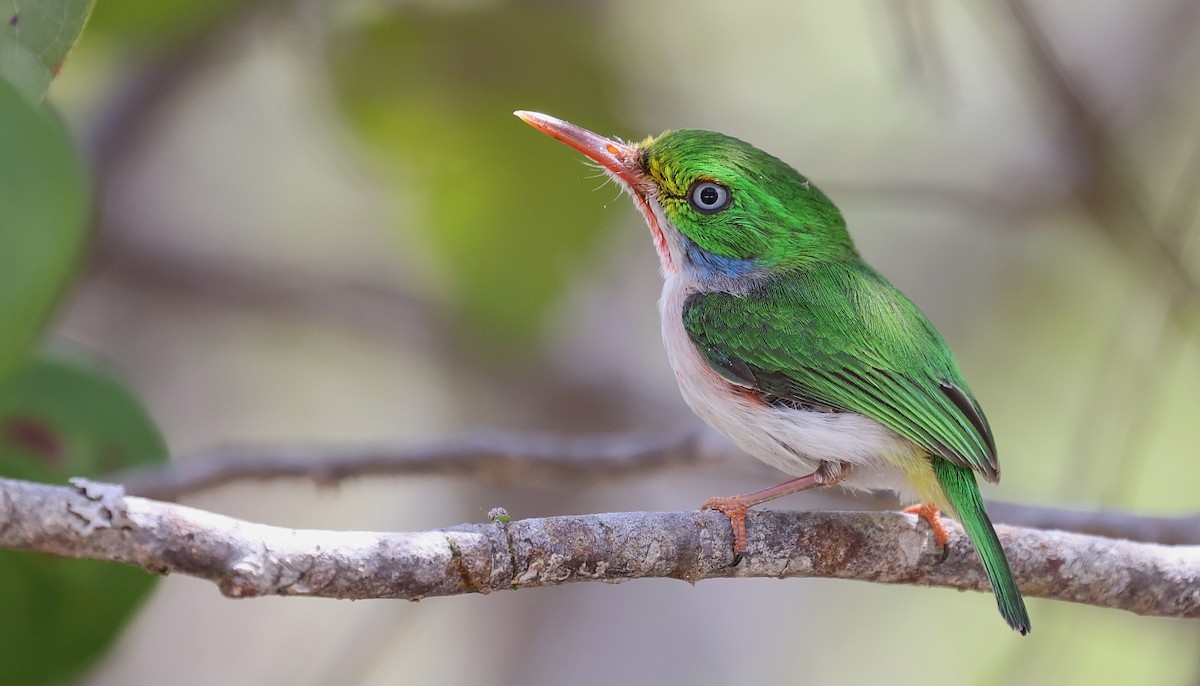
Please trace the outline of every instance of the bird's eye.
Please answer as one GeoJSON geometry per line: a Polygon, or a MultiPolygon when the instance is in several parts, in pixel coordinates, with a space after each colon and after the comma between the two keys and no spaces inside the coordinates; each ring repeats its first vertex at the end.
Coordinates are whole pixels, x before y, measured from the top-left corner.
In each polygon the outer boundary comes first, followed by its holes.
{"type": "Polygon", "coordinates": [[[702,214],[714,214],[727,208],[730,202],[730,193],[728,188],[718,183],[707,180],[700,180],[693,183],[688,193],[688,200],[693,209],[702,214]]]}

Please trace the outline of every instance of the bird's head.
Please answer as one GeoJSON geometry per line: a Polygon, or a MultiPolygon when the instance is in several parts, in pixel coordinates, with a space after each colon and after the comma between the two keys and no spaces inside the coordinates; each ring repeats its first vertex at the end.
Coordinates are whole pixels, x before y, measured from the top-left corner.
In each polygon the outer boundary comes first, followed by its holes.
{"type": "Polygon", "coordinates": [[[608,138],[548,115],[522,111],[514,113],[535,128],[567,144],[594,160],[630,194],[652,230],[665,272],[685,272],[703,279],[727,281],[856,255],[839,209],[813,184],[781,160],[738,139],[712,131],[676,129],[634,144],[608,138]]]}

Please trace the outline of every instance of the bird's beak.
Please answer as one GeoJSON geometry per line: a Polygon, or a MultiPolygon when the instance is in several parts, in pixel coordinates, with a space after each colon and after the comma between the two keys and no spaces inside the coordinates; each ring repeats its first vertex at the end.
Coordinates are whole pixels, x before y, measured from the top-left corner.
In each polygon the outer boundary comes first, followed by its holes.
{"type": "Polygon", "coordinates": [[[614,174],[630,188],[636,190],[642,185],[645,176],[640,163],[640,154],[636,146],[630,145],[617,140],[606,138],[586,129],[548,115],[529,111],[515,111],[515,115],[538,130],[576,149],[614,174]]]}

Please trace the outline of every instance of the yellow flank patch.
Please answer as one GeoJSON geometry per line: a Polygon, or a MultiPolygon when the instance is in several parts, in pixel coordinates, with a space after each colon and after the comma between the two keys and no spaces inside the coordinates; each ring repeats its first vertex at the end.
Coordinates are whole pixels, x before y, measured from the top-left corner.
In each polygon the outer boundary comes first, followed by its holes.
{"type": "Polygon", "coordinates": [[[924,450],[910,444],[911,449],[891,453],[886,456],[887,461],[899,468],[908,484],[922,503],[933,503],[939,510],[952,517],[957,517],[956,511],[946,497],[936,475],[929,457],[924,450]]]}
{"type": "Polygon", "coordinates": [[[921,455],[915,459],[907,461],[903,464],[902,468],[905,478],[923,503],[932,503],[945,514],[957,518],[957,513],[955,509],[946,497],[933,469],[932,464],[927,456],[921,455]]]}

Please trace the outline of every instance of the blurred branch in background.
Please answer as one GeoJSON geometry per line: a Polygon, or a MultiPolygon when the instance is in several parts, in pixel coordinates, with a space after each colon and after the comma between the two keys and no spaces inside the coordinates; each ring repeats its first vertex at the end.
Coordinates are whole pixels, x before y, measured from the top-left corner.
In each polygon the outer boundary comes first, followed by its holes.
{"type": "MultiPolygon", "coordinates": [[[[1194,331],[1200,309],[1200,278],[1189,250],[1198,210],[1195,200],[1200,189],[1200,148],[1191,153],[1159,222],[1153,220],[1148,194],[1123,147],[1079,79],[1074,78],[1055,51],[1053,42],[1025,0],[1003,0],[1018,31],[1036,79],[1058,120],[1058,140],[1080,174],[1074,186],[1078,201],[1108,242],[1152,288],[1149,297],[1134,297],[1115,323],[1094,382],[1075,443],[1073,468],[1065,474],[1078,474],[1097,458],[1103,434],[1095,429],[1113,417],[1119,433],[1110,443],[1115,464],[1105,472],[1111,475],[1102,485],[1101,502],[1113,504],[1136,488],[1142,460],[1138,450],[1145,442],[1168,375],[1177,367],[1184,342],[1200,345],[1200,331],[1194,331]],[[1150,320],[1131,324],[1145,311],[1150,320]]],[[[1164,60],[1175,62],[1190,45],[1190,36],[1176,35],[1159,46],[1164,60]]],[[[1069,495],[1079,496],[1080,480],[1064,479],[1069,495]]],[[[1191,15],[1194,5],[1180,2],[1176,10],[1191,15]]],[[[1177,25],[1189,24],[1182,16],[1177,25]]]]}
{"type": "Polygon", "coordinates": [[[1053,44],[1023,0],[1002,0],[1010,11],[1031,63],[1036,79],[1040,83],[1059,124],[1059,140],[1068,155],[1076,161],[1073,166],[1080,174],[1074,185],[1079,202],[1089,212],[1117,250],[1147,275],[1167,279],[1166,290],[1182,289],[1193,303],[1200,294],[1200,283],[1195,268],[1184,260],[1179,251],[1156,227],[1146,206],[1146,193],[1120,145],[1079,84],[1072,78],[1053,49],[1053,44]]]}
{"type": "MultiPolygon", "coordinates": [[[[577,438],[525,432],[478,432],[456,439],[417,447],[378,445],[356,447],[276,446],[225,446],[194,454],[163,467],[144,468],[104,477],[106,481],[122,484],[128,493],[161,500],[174,500],[191,493],[239,481],[305,477],[322,486],[335,485],[348,478],[427,475],[467,477],[473,481],[486,480],[497,486],[516,485],[554,488],[569,483],[593,485],[604,481],[645,476],[655,473],[743,463],[756,464],[711,430],[678,431],[671,433],[632,433],[577,438]]],[[[1107,510],[1087,511],[991,502],[993,519],[1010,524],[1041,529],[1054,529],[1145,542],[1200,545],[1200,515],[1180,517],[1152,517],[1107,510]]],[[[854,498],[861,505],[870,499],[854,498]]]]}
{"type": "MultiPolygon", "coordinates": [[[[300,530],[256,524],[182,506],[126,496],[119,486],[75,479],[75,489],[0,479],[0,494],[7,517],[0,531],[0,547],[127,563],[158,574],[181,573],[214,581],[226,596],[300,595],[339,598],[421,598],[592,581],[621,581],[638,578],[675,578],[689,581],[729,577],[822,577],[979,590],[990,588],[968,540],[957,525],[950,526],[949,557],[945,560],[916,516],[896,513],[811,512],[752,512],[749,518],[750,545],[742,561],[732,566],[732,535],[725,516],[709,511],[663,513],[633,512],[510,521],[503,509],[492,509],[491,522],[416,533],[385,533],[300,530]]],[[[1149,615],[1200,618],[1200,548],[1157,546],[1056,531],[1002,527],[998,529],[1024,593],[1149,615]]]]}
{"type": "MultiPolygon", "coordinates": [[[[1140,383],[1134,383],[1128,405],[1130,412],[1127,428],[1117,449],[1119,460],[1107,490],[1101,496],[1101,502],[1116,503],[1124,493],[1134,489],[1143,470],[1138,469],[1137,449],[1147,443],[1153,419],[1161,408],[1163,389],[1168,379],[1178,368],[1189,332],[1174,329],[1171,325],[1186,316],[1193,300],[1184,289],[1174,289],[1160,302],[1145,303],[1144,308],[1150,311],[1153,319],[1142,331],[1145,353],[1134,367],[1140,374],[1140,383]]],[[[1187,164],[1168,199],[1163,222],[1163,232],[1168,245],[1186,261],[1192,258],[1200,211],[1200,130],[1191,148],[1187,164]]],[[[1122,320],[1128,321],[1135,313],[1130,310],[1122,320]]],[[[1098,392],[1092,396],[1098,401],[1105,396],[1098,392]]],[[[1193,332],[1193,337],[1200,342],[1200,332],[1193,332]]],[[[1116,332],[1114,338],[1122,335],[1116,332]]]]}
{"type": "Polygon", "coordinates": [[[277,446],[224,446],[186,456],[166,470],[140,470],[110,475],[104,480],[122,484],[130,494],[163,500],[175,500],[186,494],[238,481],[302,477],[321,485],[335,485],[345,479],[372,476],[428,475],[459,476],[488,480],[496,484],[549,487],[571,481],[622,478],[675,469],[685,469],[725,463],[732,450],[712,432],[632,433],[576,438],[535,433],[487,431],[422,446],[368,445],[359,447],[277,446]]]}
{"type": "Polygon", "coordinates": [[[929,98],[943,103],[954,98],[954,92],[943,32],[938,16],[926,0],[900,0],[882,5],[892,25],[902,64],[911,82],[929,98]]]}

